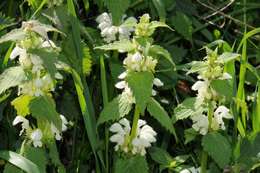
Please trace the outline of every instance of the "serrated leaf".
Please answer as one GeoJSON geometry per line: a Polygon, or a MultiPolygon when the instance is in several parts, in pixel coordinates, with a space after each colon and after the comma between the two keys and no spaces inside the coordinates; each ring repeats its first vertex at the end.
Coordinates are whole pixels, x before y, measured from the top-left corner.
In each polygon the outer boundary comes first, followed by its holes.
{"type": "Polygon", "coordinates": [[[110,50],[117,50],[121,52],[129,52],[135,49],[135,47],[133,43],[129,40],[123,39],[125,40],[116,41],[112,43],[106,45],[95,47],[95,49],[110,50]]]}
{"type": "Polygon", "coordinates": [[[55,105],[54,101],[48,96],[44,95],[44,96],[37,97],[32,100],[31,101],[29,105],[30,111],[34,117],[40,119],[44,119],[52,123],[60,130],[61,130],[61,120],[59,114],[56,112],[55,105]]]}
{"type": "Polygon", "coordinates": [[[46,173],[46,167],[48,162],[46,156],[45,150],[42,148],[37,148],[27,145],[24,148],[24,157],[25,157],[30,160],[34,162],[38,167],[41,173],[46,173]]]}
{"type": "Polygon", "coordinates": [[[187,74],[193,73],[196,73],[200,71],[202,71],[206,69],[207,69],[208,66],[207,63],[200,61],[194,61],[188,64],[191,66],[191,67],[189,71],[188,70],[187,74]]]}
{"type": "Polygon", "coordinates": [[[18,67],[11,67],[5,70],[0,76],[0,94],[1,94],[6,90],[10,88],[18,85],[22,83],[22,82],[26,80],[26,76],[24,71],[22,67],[20,66],[16,66],[18,67]]]}
{"type": "Polygon", "coordinates": [[[194,140],[198,134],[199,133],[192,128],[188,128],[190,129],[185,129],[184,133],[185,141],[184,143],[185,145],[194,140]]]}
{"type": "Polygon", "coordinates": [[[30,102],[33,98],[32,96],[26,95],[22,95],[18,97],[11,102],[11,103],[15,108],[17,112],[17,115],[25,116],[31,113],[30,112],[29,106],[30,102]]]}
{"type": "Polygon", "coordinates": [[[225,52],[219,56],[218,55],[218,59],[217,59],[219,62],[226,63],[233,60],[238,59],[241,55],[236,53],[226,52],[225,52]]]}
{"type": "Polygon", "coordinates": [[[136,104],[140,110],[141,114],[143,114],[148,102],[149,102],[152,92],[153,81],[154,77],[152,73],[150,72],[131,72],[129,73],[128,74],[126,80],[129,86],[132,91],[136,101],[136,104]]]}
{"type": "Polygon", "coordinates": [[[128,105],[128,103],[123,101],[125,101],[125,99],[120,97],[122,97],[122,95],[119,95],[119,96],[115,98],[105,106],[105,107],[102,111],[99,117],[98,122],[97,124],[99,125],[105,122],[112,120],[116,120],[122,117],[130,112],[131,108],[132,105],[128,105]]]}
{"type": "Polygon", "coordinates": [[[168,60],[172,65],[174,68],[175,70],[175,64],[172,59],[171,54],[167,51],[169,50],[167,50],[162,47],[158,45],[153,45],[149,48],[149,52],[153,54],[157,54],[162,56],[168,60]]]}
{"type": "Polygon", "coordinates": [[[165,27],[171,30],[174,30],[172,28],[163,22],[156,21],[152,21],[149,25],[149,29],[155,30],[156,28],[161,27],[165,27]]]}
{"type": "Polygon", "coordinates": [[[193,32],[192,23],[191,21],[184,13],[177,11],[176,16],[173,17],[171,21],[173,25],[175,30],[187,39],[190,40],[192,39],[192,30],[193,32]]]}
{"type": "Polygon", "coordinates": [[[160,124],[174,135],[177,140],[177,136],[174,128],[173,123],[171,119],[168,115],[166,111],[164,109],[155,99],[151,98],[150,99],[148,103],[147,108],[147,109],[151,116],[155,118],[160,124]]]}
{"type": "Polygon", "coordinates": [[[185,119],[194,115],[196,115],[196,109],[194,107],[194,103],[195,105],[196,98],[192,97],[193,98],[187,98],[180,104],[174,109],[174,115],[176,120],[180,120],[185,119]]]}
{"type": "Polygon", "coordinates": [[[55,64],[56,62],[57,64],[57,60],[58,54],[55,52],[50,52],[44,49],[32,49],[28,51],[30,52],[28,53],[30,53],[34,54],[38,56],[42,59],[43,63],[43,65],[49,73],[54,80],[55,77],[56,72],[57,74],[57,70],[55,64]]]}
{"type": "Polygon", "coordinates": [[[219,94],[223,95],[224,96],[228,99],[232,98],[233,94],[233,87],[228,80],[213,80],[211,83],[211,87],[219,94]]]}
{"type": "Polygon", "coordinates": [[[156,162],[162,165],[169,166],[171,163],[173,159],[169,154],[168,152],[160,148],[156,147],[151,147],[151,149],[149,149],[149,153],[152,159],[156,162]]]}
{"type": "Polygon", "coordinates": [[[135,27],[137,24],[137,22],[135,18],[129,17],[131,18],[128,18],[119,26],[124,27],[135,27]]]}
{"type": "Polygon", "coordinates": [[[112,15],[112,18],[113,22],[115,25],[119,25],[122,19],[123,15],[128,8],[130,4],[129,0],[104,0],[104,4],[105,4],[109,11],[112,15]]]}
{"type": "Polygon", "coordinates": [[[0,43],[6,42],[9,41],[19,41],[25,39],[26,35],[25,31],[22,29],[15,29],[13,30],[8,33],[4,35],[0,38],[0,43]]]}
{"type": "Polygon", "coordinates": [[[223,168],[227,165],[229,164],[232,154],[232,149],[230,144],[226,137],[222,136],[220,133],[216,132],[211,132],[204,136],[203,135],[202,144],[203,148],[214,160],[219,166],[219,167],[223,168]]]}
{"type": "Polygon", "coordinates": [[[28,173],[41,173],[37,165],[35,164],[31,161],[22,156],[21,155],[11,151],[0,151],[0,158],[1,158],[5,160],[12,164],[28,173]]]}
{"type": "Polygon", "coordinates": [[[115,173],[148,173],[148,165],[146,161],[145,157],[137,155],[136,156],[132,156],[132,157],[127,159],[119,158],[116,161],[115,169],[115,173]]]}

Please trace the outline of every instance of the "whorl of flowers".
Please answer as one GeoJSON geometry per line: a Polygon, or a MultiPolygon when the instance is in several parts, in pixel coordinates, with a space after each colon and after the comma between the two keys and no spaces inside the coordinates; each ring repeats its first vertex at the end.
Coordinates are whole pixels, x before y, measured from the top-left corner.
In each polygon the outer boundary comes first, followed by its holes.
{"type": "Polygon", "coordinates": [[[225,72],[224,71],[224,63],[218,59],[217,48],[214,52],[206,47],[207,52],[207,56],[205,57],[205,61],[202,62],[203,66],[198,72],[199,74],[198,78],[199,80],[192,85],[192,90],[197,91],[197,95],[195,104],[195,108],[198,109],[202,107],[208,107],[210,103],[215,111],[213,115],[212,120],[210,127],[209,126],[209,122],[208,117],[202,109],[201,113],[190,117],[193,122],[192,127],[201,134],[204,135],[208,133],[209,128],[212,130],[218,130],[220,129],[225,130],[225,126],[223,118],[228,119],[232,119],[229,109],[222,105],[217,105],[219,98],[218,94],[211,86],[211,82],[214,80],[227,80],[232,79],[231,75],[225,72]]]}
{"type": "Polygon", "coordinates": [[[110,141],[116,143],[115,147],[114,147],[116,151],[119,150],[123,151],[127,153],[129,152],[133,154],[138,154],[145,155],[146,153],[146,148],[151,146],[151,143],[156,142],[156,132],[150,126],[146,124],[146,121],[140,119],[138,120],[137,129],[137,133],[135,137],[131,140],[130,138],[130,134],[131,130],[130,123],[125,117],[118,122],[114,123],[110,128],[109,130],[114,134],[110,137],[110,141]]]}
{"type": "MultiPolygon", "coordinates": [[[[52,77],[46,68],[44,61],[40,56],[31,50],[43,50],[47,52],[52,52],[59,53],[60,49],[55,45],[53,41],[49,40],[47,32],[51,31],[55,31],[60,32],[51,26],[43,24],[35,20],[32,20],[27,22],[23,22],[21,28],[10,32],[7,36],[1,39],[2,42],[11,40],[16,42],[15,47],[9,56],[11,60],[18,58],[18,62],[20,66],[26,73],[26,80],[22,82],[18,85],[18,96],[26,96],[31,99],[46,95],[50,96],[55,87],[56,79],[63,79],[62,75],[57,71],[52,77]]],[[[42,139],[46,135],[44,130],[40,128],[36,128],[34,125],[30,126],[30,122],[26,118],[27,113],[24,115],[18,115],[13,121],[13,125],[21,124],[22,128],[19,135],[21,135],[25,132],[27,139],[31,141],[34,147],[42,147],[43,145],[42,139]]],[[[50,126],[50,131],[56,140],[61,140],[61,132],[67,129],[68,122],[64,116],[62,114],[57,118],[60,118],[61,125],[62,129],[58,130],[58,128],[52,123],[49,124],[46,120],[46,127],[50,126]]],[[[37,121],[41,121],[39,118],[37,121]]],[[[57,64],[53,64],[54,66],[57,64]]]]}

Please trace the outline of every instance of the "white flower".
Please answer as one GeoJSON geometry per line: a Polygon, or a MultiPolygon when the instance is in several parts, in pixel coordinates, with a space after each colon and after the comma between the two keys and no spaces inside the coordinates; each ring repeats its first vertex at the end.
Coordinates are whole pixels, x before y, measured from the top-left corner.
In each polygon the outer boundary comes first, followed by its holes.
{"type": "Polygon", "coordinates": [[[139,72],[140,71],[141,71],[142,62],[143,58],[141,54],[138,52],[137,52],[133,54],[128,54],[128,56],[124,59],[123,64],[126,65],[126,68],[131,70],[139,72]]]}
{"type": "Polygon", "coordinates": [[[18,46],[16,46],[12,51],[10,55],[10,59],[12,60],[19,56],[21,56],[26,57],[27,53],[26,54],[26,49],[21,48],[18,46]]]}
{"type": "Polygon", "coordinates": [[[55,137],[56,140],[61,140],[62,137],[61,136],[60,132],[52,122],[51,124],[51,129],[52,133],[55,137]]]}
{"type": "Polygon", "coordinates": [[[154,72],[156,64],[158,63],[158,61],[150,56],[147,56],[145,59],[145,61],[142,67],[142,71],[149,71],[154,72]]]}
{"type": "Polygon", "coordinates": [[[184,169],[181,171],[179,172],[182,173],[200,173],[200,166],[199,168],[191,167],[190,168],[184,169]]]}
{"type": "Polygon", "coordinates": [[[158,78],[154,78],[153,83],[155,86],[160,87],[164,85],[162,81],[158,78]]]}
{"type": "Polygon", "coordinates": [[[224,106],[220,106],[215,110],[214,115],[212,122],[212,129],[217,130],[220,128],[223,130],[225,130],[225,126],[224,123],[223,118],[230,119],[232,119],[233,118],[231,114],[229,113],[229,109],[224,106]]]}
{"type": "Polygon", "coordinates": [[[126,141],[129,136],[131,128],[130,125],[129,121],[125,118],[122,119],[118,122],[120,123],[114,123],[109,129],[111,132],[116,133],[110,137],[110,141],[116,143],[116,146],[114,147],[116,151],[120,148],[124,150],[125,152],[129,152],[128,151],[127,141],[126,141]]]}
{"type": "Polygon", "coordinates": [[[19,123],[23,123],[21,124],[22,126],[22,130],[21,130],[19,135],[21,136],[24,131],[25,130],[29,129],[29,121],[25,118],[21,116],[16,116],[16,117],[13,122],[13,124],[12,122],[13,126],[17,125],[19,123]]]}
{"type": "Polygon", "coordinates": [[[153,89],[152,90],[152,96],[155,96],[157,93],[157,91],[153,89]]]}
{"type": "Polygon", "coordinates": [[[42,142],[41,141],[43,134],[42,136],[42,131],[39,129],[34,130],[31,134],[30,137],[33,143],[34,147],[42,147],[42,142]]]}
{"type": "Polygon", "coordinates": [[[68,122],[66,118],[65,119],[65,115],[64,117],[61,113],[60,116],[60,117],[62,121],[62,131],[66,131],[67,129],[68,122]]]}
{"type": "Polygon", "coordinates": [[[125,79],[126,75],[127,77],[127,72],[124,72],[122,73],[117,77],[122,80],[125,79]]]}
{"type": "Polygon", "coordinates": [[[227,80],[232,79],[232,76],[228,73],[224,72],[226,73],[223,73],[223,76],[218,79],[224,80],[227,80]]]}
{"type": "Polygon", "coordinates": [[[169,100],[168,100],[164,98],[160,100],[161,102],[165,104],[169,104],[169,100]]]}
{"type": "Polygon", "coordinates": [[[192,90],[197,91],[198,91],[197,97],[196,100],[195,107],[199,107],[204,101],[207,97],[208,100],[211,96],[209,92],[208,93],[209,86],[209,82],[207,81],[198,81],[192,86],[192,90]]]}
{"type": "Polygon", "coordinates": [[[125,81],[121,81],[115,84],[115,86],[116,88],[120,89],[124,89],[126,87],[127,83],[125,81]]]}
{"type": "Polygon", "coordinates": [[[140,153],[141,155],[145,155],[146,153],[146,148],[151,146],[151,143],[156,142],[156,138],[155,137],[157,133],[148,125],[147,126],[146,121],[139,119],[138,121],[137,132],[137,136],[133,139],[132,143],[133,147],[132,152],[133,154],[140,153]]]}
{"type": "Polygon", "coordinates": [[[32,54],[31,53],[30,59],[31,57],[31,61],[33,65],[32,70],[33,73],[39,72],[40,70],[44,69],[43,65],[43,61],[42,60],[39,56],[32,54]]]}
{"type": "Polygon", "coordinates": [[[208,118],[207,116],[203,114],[199,114],[199,115],[192,116],[191,118],[193,122],[192,128],[196,131],[198,131],[200,134],[205,135],[206,135],[208,131],[209,121],[208,123],[208,118]]]}

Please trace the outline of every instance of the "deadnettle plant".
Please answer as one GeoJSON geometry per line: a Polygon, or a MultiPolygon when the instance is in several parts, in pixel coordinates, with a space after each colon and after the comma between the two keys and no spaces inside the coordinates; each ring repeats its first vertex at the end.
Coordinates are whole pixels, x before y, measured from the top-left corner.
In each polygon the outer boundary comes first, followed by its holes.
{"type": "MultiPolygon", "coordinates": [[[[168,27],[164,23],[153,21],[151,22],[148,14],[144,14],[140,19],[138,23],[134,19],[130,18],[125,21],[128,27],[131,27],[131,31],[135,31],[131,39],[131,33],[127,34],[127,37],[120,37],[120,31],[119,34],[119,41],[115,41],[107,45],[96,47],[96,49],[111,50],[116,50],[121,53],[126,53],[126,56],[123,61],[123,65],[125,69],[118,77],[119,81],[115,85],[116,89],[123,90],[121,94],[111,102],[108,105],[102,112],[98,122],[102,123],[111,119],[107,117],[114,117],[113,120],[121,119],[110,126],[110,131],[114,134],[110,137],[110,141],[116,143],[115,148],[116,151],[120,150],[126,153],[145,155],[146,153],[146,149],[151,146],[152,143],[156,142],[156,133],[151,126],[149,126],[145,120],[140,119],[140,115],[144,115],[144,112],[147,107],[150,114],[156,118],[165,127],[172,132],[175,132],[167,114],[157,101],[153,98],[158,92],[154,89],[164,86],[163,82],[158,78],[154,77],[156,66],[160,56],[156,50],[161,49],[165,54],[161,57],[166,57],[173,64],[169,55],[168,51],[157,45],[153,45],[153,40],[151,37],[156,27],[168,27]],[[126,117],[132,109],[133,105],[135,105],[135,112],[131,123],[126,117]],[[163,119],[158,118],[158,113],[151,109],[152,106],[157,108],[164,113],[163,119]],[[113,111],[109,110],[109,107],[118,108],[118,111],[113,111]],[[164,120],[168,120],[167,124],[162,123],[164,120]]],[[[100,35],[104,37],[107,30],[112,30],[111,23],[112,23],[111,18],[107,13],[104,13],[96,19],[103,22],[98,27],[102,30],[103,25],[111,28],[105,28],[100,35]],[[102,20],[101,18],[106,18],[102,20]]],[[[109,36],[109,41],[115,40],[114,33],[109,36]]],[[[105,38],[107,42],[107,34],[105,38]]],[[[119,32],[120,28],[123,24],[119,28],[119,32]]]]}
{"type": "Polygon", "coordinates": [[[25,140],[30,144],[31,142],[34,147],[41,147],[45,144],[48,143],[54,139],[61,140],[61,133],[67,129],[68,122],[64,116],[57,113],[55,109],[55,103],[53,98],[51,92],[55,90],[56,81],[63,78],[56,67],[59,63],[58,60],[60,48],[55,45],[55,43],[48,38],[47,33],[51,31],[60,32],[51,26],[43,24],[35,20],[30,20],[32,21],[23,22],[21,29],[15,29],[5,35],[0,39],[0,43],[8,41],[12,41],[15,42],[15,46],[10,55],[10,59],[14,61],[14,60],[18,59],[18,66],[8,68],[0,77],[2,82],[6,82],[7,86],[1,92],[5,91],[11,87],[18,86],[18,97],[12,101],[12,104],[15,108],[18,115],[13,121],[14,126],[21,124],[22,128],[20,135],[24,134],[25,140]],[[36,123],[31,122],[30,119],[37,119],[36,123]]]}

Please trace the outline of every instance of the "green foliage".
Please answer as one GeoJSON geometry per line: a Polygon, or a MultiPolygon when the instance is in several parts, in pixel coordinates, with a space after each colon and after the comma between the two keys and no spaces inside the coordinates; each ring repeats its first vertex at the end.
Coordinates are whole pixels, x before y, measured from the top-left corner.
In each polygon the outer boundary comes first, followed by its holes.
{"type": "Polygon", "coordinates": [[[95,49],[110,50],[119,50],[121,52],[129,52],[133,50],[134,50],[135,46],[134,45],[131,41],[124,39],[125,40],[116,41],[112,43],[106,45],[95,47],[95,49]]]}
{"type": "Polygon", "coordinates": [[[31,101],[29,105],[30,111],[35,118],[40,119],[48,120],[49,122],[54,124],[57,128],[61,130],[61,120],[58,113],[56,111],[54,102],[50,96],[44,95],[45,96],[36,97],[32,100],[31,101]]]}
{"type": "MultiPolygon", "coordinates": [[[[4,159],[5,160],[19,168],[27,172],[28,173],[41,173],[41,172],[38,166],[31,161],[22,156],[21,155],[11,151],[0,151],[0,158],[4,159]]],[[[4,171],[6,172],[4,173],[12,173],[10,172],[4,171]]],[[[11,168],[12,170],[16,168],[11,168]]]]}
{"type": "Polygon", "coordinates": [[[230,82],[227,80],[213,80],[211,83],[212,88],[218,93],[230,100],[232,98],[233,94],[233,86],[231,86],[230,82]]]}
{"type": "Polygon", "coordinates": [[[136,102],[136,104],[140,110],[142,114],[143,114],[146,107],[150,99],[152,91],[153,79],[154,78],[152,73],[150,72],[130,72],[128,75],[126,80],[130,88],[133,92],[136,102]]]}
{"type": "Polygon", "coordinates": [[[130,1],[128,0],[104,0],[104,4],[105,4],[109,11],[112,15],[112,17],[114,24],[119,25],[123,16],[123,15],[128,8],[130,4],[130,1]]]}
{"type": "Polygon", "coordinates": [[[0,31],[14,24],[14,19],[8,16],[7,16],[1,12],[0,13],[0,31]]]}
{"type": "Polygon", "coordinates": [[[17,112],[18,115],[25,116],[29,114],[30,114],[30,112],[29,105],[31,101],[33,98],[32,96],[26,95],[22,95],[18,97],[11,102],[11,103],[15,108],[17,112]]]}
{"type": "Polygon", "coordinates": [[[203,149],[212,157],[219,166],[219,167],[223,168],[229,164],[231,158],[232,152],[231,146],[229,142],[226,137],[217,132],[213,132],[209,133],[203,137],[202,142],[203,149]]]}
{"type": "Polygon", "coordinates": [[[175,130],[173,126],[173,122],[164,109],[155,99],[151,98],[148,103],[147,108],[147,109],[151,116],[155,118],[159,123],[174,135],[177,140],[177,136],[175,130]]]}
{"type": "Polygon", "coordinates": [[[187,98],[180,104],[174,109],[174,117],[176,120],[180,120],[185,119],[189,117],[193,116],[197,114],[196,111],[197,111],[194,107],[194,106],[196,99],[195,97],[191,98],[187,98]]]}
{"type": "Polygon", "coordinates": [[[14,87],[20,84],[27,79],[24,71],[22,67],[18,66],[16,67],[11,67],[5,70],[0,76],[0,94],[7,90],[8,89],[12,87],[14,87]]]}
{"type": "Polygon", "coordinates": [[[169,52],[167,51],[169,50],[167,50],[162,47],[158,45],[153,45],[149,48],[149,52],[153,55],[154,54],[160,55],[165,58],[171,63],[174,68],[175,68],[175,65],[169,52]]]}
{"type": "Polygon", "coordinates": [[[134,173],[132,172],[139,173],[148,173],[148,167],[147,163],[145,159],[145,157],[137,155],[135,156],[130,157],[132,158],[119,158],[116,160],[115,169],[115,173],[134,173]]]}
{"type": "Polygon", "coordinates": [[[6,42],[9,41],[18,41],[23,40],[26,36],[26,34],[23,29],[15,29],[11,31],[0,38],[0,43],[6,42]]]}

